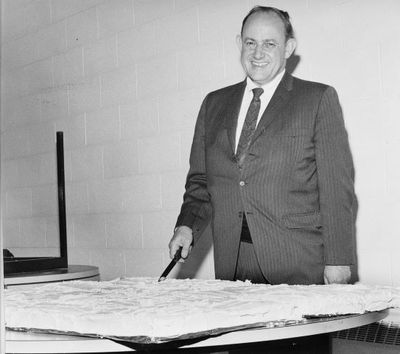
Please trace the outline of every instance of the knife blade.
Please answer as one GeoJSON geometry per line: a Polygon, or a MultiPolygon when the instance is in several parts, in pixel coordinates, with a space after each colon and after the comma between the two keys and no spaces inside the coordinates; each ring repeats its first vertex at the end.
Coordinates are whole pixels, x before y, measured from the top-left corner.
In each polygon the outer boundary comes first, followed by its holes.
{"type": "Polygon", "coordinates": [[[165,280],[168,275],[178,261],[180,260],[181,256],[182,247],[179,247],[179,248],[176,252],[173,259],[165,269],[158,280],[158,282],[165,280]]]}

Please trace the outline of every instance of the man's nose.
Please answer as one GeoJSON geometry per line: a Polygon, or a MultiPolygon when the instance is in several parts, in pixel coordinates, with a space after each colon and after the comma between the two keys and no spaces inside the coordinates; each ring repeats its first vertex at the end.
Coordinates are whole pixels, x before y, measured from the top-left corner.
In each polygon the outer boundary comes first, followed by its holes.
{"type": "Polygon", "coordinates": [[[262,58],[264,55],[263,47],[261,43],[261,45],[257,43],[254,52],[253,56],[256,58],[262,58]]]}

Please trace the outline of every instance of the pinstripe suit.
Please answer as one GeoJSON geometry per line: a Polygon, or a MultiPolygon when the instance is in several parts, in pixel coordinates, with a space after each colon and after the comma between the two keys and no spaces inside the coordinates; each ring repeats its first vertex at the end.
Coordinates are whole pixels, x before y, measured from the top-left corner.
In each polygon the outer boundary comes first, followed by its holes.
{"type": "Polygon", "coordinates": [[[259,264],[266,278],[272,283],[323,283],[324,265],[348,265],[354,263],[354,215],[355,199],[353,187],[353,165],[341,110],[335,90],[329,86],[297,79],[286,72],[261,118],[243,165],[239,166],[234,154],[234,141],[238,114],[245,86],[245,81],[213,92],[207,95],[201,107],[195,129],[183,205],[176,224],[192,227],[195,243],[210,218],[214,241],[215,276],[221,279],[233,279],[237,260],[243,212],[245,212],[259,264]]]}

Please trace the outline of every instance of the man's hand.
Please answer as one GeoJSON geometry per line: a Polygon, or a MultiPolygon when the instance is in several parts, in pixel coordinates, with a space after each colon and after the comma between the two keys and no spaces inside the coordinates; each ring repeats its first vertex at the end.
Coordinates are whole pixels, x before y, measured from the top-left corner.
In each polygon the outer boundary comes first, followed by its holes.
{"type": "Polygon", "coordinates": [[[169,243],[170,257],[172,260],[176,252],[182,246],[181,257],[180,262],[184,262],[184,258],[185,260],[191,252],[193,239],[192,231],[189,227],[185,226],[180,226],[176,228],[176,229],[172,238],[169,243]]]}
{"type": "Polygon", "coordinates": [[[351,273],[350,266],[334,266],[326,265],[324,271],[324,280],[325,284],[331,284],[335,283],[340,284],[346,284],[350,281],[351,273]]]}

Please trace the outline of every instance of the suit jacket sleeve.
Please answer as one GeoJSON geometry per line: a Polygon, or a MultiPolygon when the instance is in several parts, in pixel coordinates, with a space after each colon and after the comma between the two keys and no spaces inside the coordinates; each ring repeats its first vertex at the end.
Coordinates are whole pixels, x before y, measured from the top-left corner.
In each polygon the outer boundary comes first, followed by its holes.
{"type": "Polygon", "coordinates": [[[354,191],[354,171],[347,133],[345,129],[342,113],[336,91],[332,87],[328,87],[322,97],[317,115],[315,135],[316,157],[320,203],[320,208],[322,217],[325,255],[325,262],[329,265],[344,265],[355,264],[355,225],[356,201],[354,191]]]}
{"type": "Polygon", "coordinates": [[[211,208],[210,197],[207,188],[207,183],[205,157],[205,125],[207,100],[207,96],[202,105],[197,119],[190,157],[190,167],[186,181],[182,207],[175,226],[188,226],[193,230],[194,242],[199,237],[209,222],[211,214],[211,208]]]}

